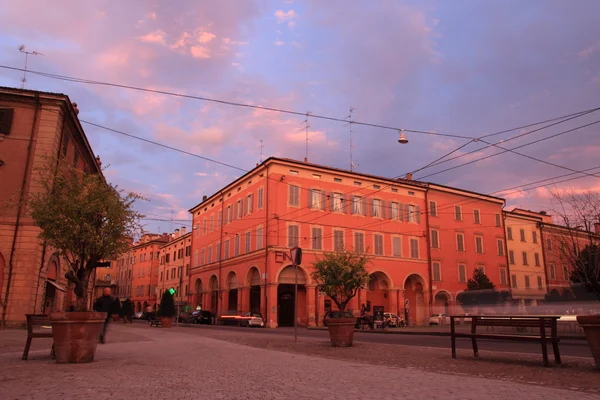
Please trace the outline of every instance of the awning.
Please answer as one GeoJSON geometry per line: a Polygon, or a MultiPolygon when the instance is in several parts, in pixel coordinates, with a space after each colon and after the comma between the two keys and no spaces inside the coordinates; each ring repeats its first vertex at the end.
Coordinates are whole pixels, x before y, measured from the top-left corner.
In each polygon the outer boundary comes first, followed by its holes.
{"type": "Polygon", "coordinates": [[[59,285],[53,281],[49,280],[45,281],[50,284],[56,288],[57,289],[63,292],[66,292],[66,290],[63,286],[59,285]]]}

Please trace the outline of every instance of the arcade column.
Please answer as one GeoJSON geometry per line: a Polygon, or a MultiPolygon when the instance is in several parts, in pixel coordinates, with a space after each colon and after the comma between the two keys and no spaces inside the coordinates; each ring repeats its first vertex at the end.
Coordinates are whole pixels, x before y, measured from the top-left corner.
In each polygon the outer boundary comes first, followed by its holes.
{"type": "Polygon", "coordinates": [[[278,325],[278,305],[277,292],[278,286],[276,283],[266,284],[267,301],[266,306],[267,308],[264,317],[266,320],[267,327],[272,328],[276,328],[278,325]]]}
{"type": "Polygon", "coordinates": [[[398,311],[398,289],[389,289],[388,293],[389,303],[389,309],[388,311],[393,313],[399,316],[398,311]]]}
{"type": "Polygon", "coordinates": [[[316,306],[315,308],[317,292],[315,286],[306,286],[306,306],[308,321],[308,327],[316,327],[316,306]]]}

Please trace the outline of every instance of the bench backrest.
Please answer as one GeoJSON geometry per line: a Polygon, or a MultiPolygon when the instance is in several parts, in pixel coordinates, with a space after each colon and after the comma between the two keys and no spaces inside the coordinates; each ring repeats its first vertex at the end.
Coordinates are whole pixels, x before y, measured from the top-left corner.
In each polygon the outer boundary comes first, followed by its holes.
{"type": "Polygon", "coordinates": [[[27,329],[29,334],[33,333],[33,329],[39,329],[43,326],[50,326],[50,321],[48,315],[40,314],[26,314],[27,325],[27,329]]]}
{"type": "Polygon", "coordinates": [[[469,316],[464,319],[474,319],[477,326],[493,326],[516,327],[530,327],[539,328],[541,323],[545,328],[552,328],[553,322],[558,318],[550,317],[536,317],[520,316],[516,317],[474,316],[469,316]]]}

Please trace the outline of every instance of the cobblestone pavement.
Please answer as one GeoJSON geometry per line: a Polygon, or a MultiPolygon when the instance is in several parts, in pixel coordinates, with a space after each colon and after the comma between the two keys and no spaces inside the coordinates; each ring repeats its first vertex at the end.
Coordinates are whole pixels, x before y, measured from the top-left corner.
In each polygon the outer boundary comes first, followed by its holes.
{"type": "MultiPolygon", "coordinates": [[[[258,334],[239,335],[196,329],[165,329],[116,325],[111,327],[107,345],[99,345],[95,363],[80,365],[59,365],[52,362],[48,354],[49,341],[39,343],[30,354],[30,361],[20,361],[25,335],[22,331],[0,332],[0,343],[9,343],[0,350],[0,399],[113,399],[225,399],[364,399],[377,398],[440,399],[503,399],[511,397],[533,399],[600,399],[598,394],[572,390],[564,390],[509,381],[503,381],[473,376],[431,372],[416,368],[401,368],[390,365],[372,365],[338,358],[342,354],[379,353],[383,360],[390,354],[380,353],[387,348],[404,347],[374,344],[360,344],[350,349],[332,349],[320,340],[310,340],[297,344],[289,343],[278,351],[263,348],[257,343],[241,343],[245,340],[258,340],[258,334]],[[297,353],[303,349],[321,350],[328,358],[297,353]],[[338,354],[337,358],[329,358],[333,352],[338,354]],[[220,338],[207,337],[207,332],[220,338]]],[[[421,348],[418,352],[426,358],[431,355],[421,348]]],[[[278,338],[266,339],[262,336],[261,341],[284,341],[278,338]]],[[[600,382],[598,373],[587,371],[600,382]]],[[[480,361],[469,360],[474,365],[480,361]]]]}

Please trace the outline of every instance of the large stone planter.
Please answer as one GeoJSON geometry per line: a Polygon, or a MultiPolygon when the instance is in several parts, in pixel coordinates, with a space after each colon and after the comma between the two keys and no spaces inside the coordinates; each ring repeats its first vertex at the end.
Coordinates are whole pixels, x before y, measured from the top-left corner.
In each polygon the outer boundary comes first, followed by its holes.
{"type": "Polygon", "coordinates": [[[172,326],[172,317],[160,317],[161,321],[161,326],[164,328],[171,328],[172,326]]]}
{"type": "Polygon", "coordinates": [[[54,344],[55,358],[57,363],[88,363],[94,360],[96,348],[99,341],[99,337],[104,323],[107,317],[106,313],[96,312],[58,312],[50,314],[50,320],[52,328],[54,344]]]}
{"type": "Polygon", "coordinates": [[[596,367],[598,369],[600,369],[600,315],[580,315],[576,317],[578,322],[582,327],[586,336],[588,344],[590,348],[595,361],[596,367]]]}
{"type": "Polygon", "coordinates": [[[348,347],[352,346],[353,340],[354,330],[356,322],[356,318],[332,318],[328,320],[327,325],[332,346],[335,347],[348,347]]]}

